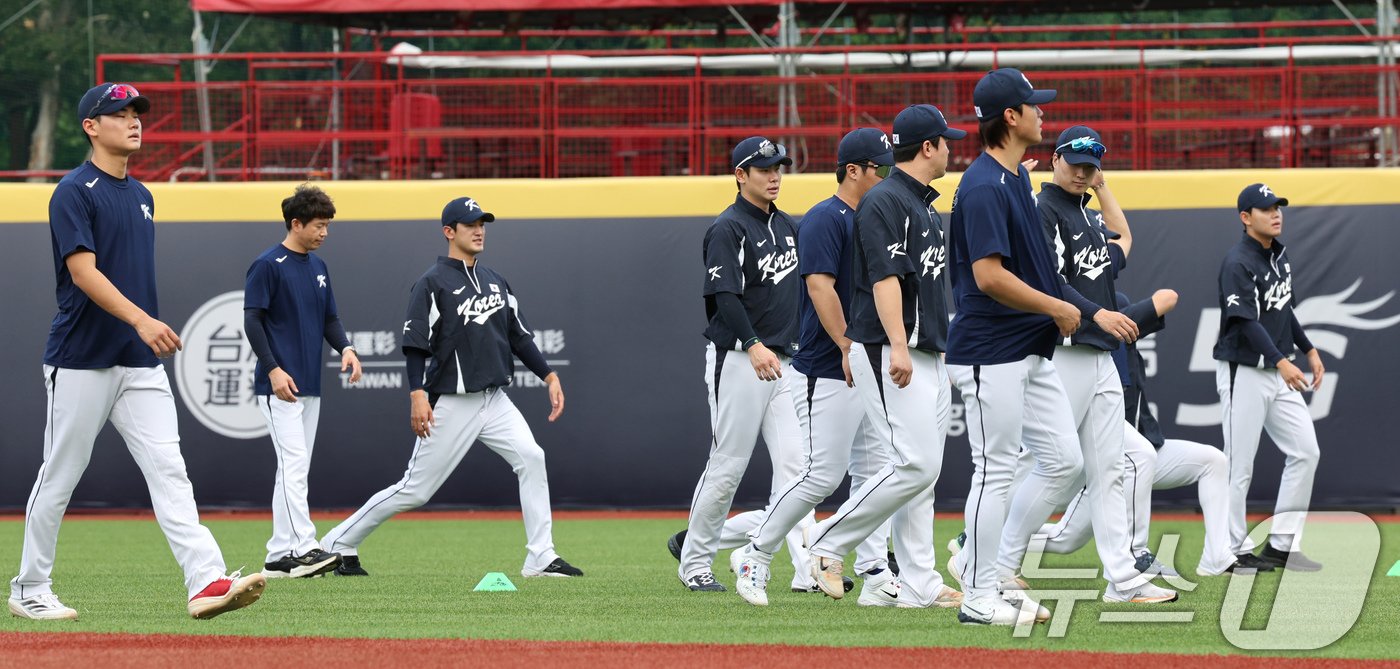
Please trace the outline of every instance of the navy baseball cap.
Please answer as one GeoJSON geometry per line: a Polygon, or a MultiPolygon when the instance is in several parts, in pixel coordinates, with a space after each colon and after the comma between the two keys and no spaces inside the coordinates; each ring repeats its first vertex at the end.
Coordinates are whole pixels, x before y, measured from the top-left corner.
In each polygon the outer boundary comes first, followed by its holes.
{"type": "Polygon", "coordinates": [[[741,141],[733,150],[731,164],[734,169],[747,166],[768,167],[779,164],[787,166],[792,165],[792,160],[787,155],[785,147],[760,136],[754,136],[741,141]]]}
{"type": "Polygon", "coordinates": [[[1056,142],[1055,152],[1066,162],[1073,165],[1088,164],[1101,169],[1101,157],[1107,150],[1099,133],[1088,126],[1077,125],[1069,128],[1062,132],[1056,142]]]}
{"type": "Polygon", "coordinates": [[[451,227],[458,223],[471,223],[479,219],[485,222],[493,222],[495,219],[494,215],[483,210],[475,200],[469,197],[461,197],[451,201],[444,207],[441,220],[444,227],[451,227]]]}
{"type": "Polygon", "coordinates": [[[1288,206],[1288,199],[1280,197],[1276,194],[1266,185],[1262,183],[1256,183],[1245,187],[1238,197],[1237,204],[1237,210],[1243,212],[1253,208],[1266,209],[1276,204],[1280,206],[1288,206]]]}
{"type": "Polygon", "coordinates": [[[1022,104],[1041,105],[1054,100],[1057,92],[1052,89],[1036,90],[1020,70],[1013,68],[1000,68],[985,75],[976,85],[973,93],[974,109],[979,120],[986,120],[1000,116],[1003,110],[1019,108],[1022,104]]]}
{"type": "Polygon", "coordinates": [[[111,114],[130,106],[134,107],[138,114],[145,114],[151,107],[149,99],[139,93],[135,87],[129,84],[104,83],[88,90],[81,98],[77,108],[79,121],[94,118],[100,115],[111,114]]]}
{"type": "Polygon", "coordinates": [[[925,141],[941,136],[951,140],[963,139],[967,133],[962,130],[950,128],[942,112],[936,107],[930,104],[918,104],[909,106],[898,114],[894,120],[892,137],[895,147],[903,147],[920,144],[925,141]]]}
{"type": "Polygon", "coordinates": [[[884,132],[876,128],[865,127],[851,131],[842,138],[838,146],[838,165],[872,163],[882,166],[891,166],[895,163],[890,141],[884,132]]]}

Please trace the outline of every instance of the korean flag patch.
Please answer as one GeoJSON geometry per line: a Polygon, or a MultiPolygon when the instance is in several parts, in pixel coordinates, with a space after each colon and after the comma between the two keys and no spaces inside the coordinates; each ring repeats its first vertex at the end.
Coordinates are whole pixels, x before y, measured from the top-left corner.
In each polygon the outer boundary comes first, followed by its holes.
{"type": "Polygon", "coordinates": [[[785,236],[785,239],[788,246],[793,246],[795,245],[794,238],[790,236],[785,236]]]}
{"type": "Polygon", "coordinates": [[[491,291],[497,293],[501,292],[497,284],[491,283],[489,286],[491,291]]]}

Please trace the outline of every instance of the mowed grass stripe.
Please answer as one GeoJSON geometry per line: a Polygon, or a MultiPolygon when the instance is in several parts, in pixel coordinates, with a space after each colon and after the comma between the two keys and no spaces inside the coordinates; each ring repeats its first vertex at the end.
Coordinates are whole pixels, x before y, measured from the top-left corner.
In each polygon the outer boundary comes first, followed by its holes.
{"type": "MultiPolygon", "coordinates": [[[[554,523],[558,552],[588,573],[580,579],[520,579],[524,534],[519,521],[390,521],[366,542],[360,555],[371,577],[274,581],[255,607],[210,621],[193,621],[186,616],[179,570],[155,522],[146,520],[69,519],[63,526],[55,575],[55,591],[82,616],[77,623],[51,624],[4,617],[0,630],[26,630],[279,636],[518,639],[688,643],[769,643],[842,646],[938,646],[1172,653],[1239,653],[1220,632],[1218,612],[1229,577],[1195,578],[1192,570],[1199,556],[1202,528],[1195,522],[1158,522],[1153,531],[1182,534],[1177,565],[1199,588],[1162,610],[1195,612],[1191,624],[1098,623],[1100,611],[1133,611],[1141,607],[1087,603],[1076,606],[1067,637],[1050,640],[1041,626],[1030,639],[1013,639],[1009,630],[958,626],[954,611],[873,609],[856,606],[854,593],[845,601],[788,592],[793,569],[784,553],[775,558],[768,609],[749,607],[733,593],[693,594],[681,587],[664,539],[684,523],[666,520],[567,520],[554,523]],[[474,593],[471,588],[489,571],[506,572],[521,590],[514,593],[474,593]]],[[[1394,561],[1400,526],[1382,523],[1382,553],[1363,615],[1349,634],[1327,648],[1303,653],[1261,653],[1326,657],[1393,658],[1400,654],[1393,637],[1400,615],[1388,603],[1400,599],[1400,578],[1385,578],[1385,567],[1394,561]]],[[[207,523],[220,542],[231,568],[260,569],[270,523],[260,520],[215,520],[207,523]]],[[[22,522],[0,520],[0,564],[16,570],[21,549],[22,522]]],[[[1247,626],[1264,626],[1278,574],[1263,574],[1250,601],[1261,607],[1247,617],[1247,626]]],[[[1046,557],[1050,567],[1093,567],[1097,561],[1092,545],[1072,555],[1046,557]]],[[[1069,581],[1035,581],[1037,589],[1072,589],[1083,584],[1069,581]]],[[[715,561],[720,581],[732,586],[725,552],[715,561]]],[[[939,521],[940,546],[957,526],[939,521]]]]}

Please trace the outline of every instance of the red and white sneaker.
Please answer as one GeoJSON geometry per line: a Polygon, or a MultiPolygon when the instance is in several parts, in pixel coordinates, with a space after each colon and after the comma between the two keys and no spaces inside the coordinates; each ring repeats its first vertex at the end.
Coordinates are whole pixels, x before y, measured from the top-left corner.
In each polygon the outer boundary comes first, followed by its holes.
{"type": "Polygon", "coordinates": [[[235,571],[227,577],[216,579],[188,602],[188,611],[193,618],[206,619],[250,605],[260,598],[266,585],[266,578],[260,573],[254,573],[243,577],[240,571],[235,571]]]}

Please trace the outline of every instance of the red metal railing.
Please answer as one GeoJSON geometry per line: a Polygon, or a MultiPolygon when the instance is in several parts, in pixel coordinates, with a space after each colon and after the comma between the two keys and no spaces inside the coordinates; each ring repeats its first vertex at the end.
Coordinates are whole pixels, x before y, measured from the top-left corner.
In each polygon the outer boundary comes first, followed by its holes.
{"type": "MultiPolygon", "coordinates": [[[[523,75],[470,70],[457,77],[405,67],[402,59],[383,53],[226,54],[206,57],[242,80],[206,83],[210,121],[207,131],[200,131],[198,87],[183,71],[198,58],[189,54],[99,56],[98,74],[136,82],[154,104],[146,120],[146,148],[133,159],[132,172],[146,180],[205,180],[210,165],[219,180],[460,178],[715,174],[727,172],[730,147],[744,137],[760,133],[790,144],[799,171],[827,172],[834,168],[836,142],[856,125],[887,127],[900,108],[917,101],[939,104],[954,125],[976,133],[970,96],[981,71],[859,71],[848,64],[841,71],[788,78],[759,74],[728,74],[702,68],[700,58],[713,55],[772,54],[771,49],[715,49],[573,52],[597,55],[686,55],[696,57],[694,69],[680,73],[579,76],[548,70],[523,75]],[[783,123],[779,99],[795,99],[799,123],[783,123]]],[[[1136,67],[1031,72],[1037,86],[1059,89],[1059,98],[1046,108],[1046,142],[1067,125],[1086,122],[1103,133],[1110,147],[1104,163],[1110,169],[1157,169],[1376,165],[1382,139],[1400,130],[1400,120],[1377,107],[1381,80],[1400,76],[1395,66],[1278,64],[1228,67],[1149,68],[1140,61],[1136,67]]],[[[1261,37],[1240,40],[1286,46],[1314,43],[1376,42],[1367,37],[1261,37]]],[[[978,47],[985,52],[1046,48],[1098,48],[1097,42],[1025,42],[978,47]]],[[[965,49],[964,43],[860,47],[860,51],[934,52],[965,49]]],[[[977,156],[976,138],[953,144],[954,170],[977,156]]],[[[1114,43],[1144,50],[1167,44],[1181,48],[1197,42],[1140,40],[1114,43]]],[[[847,46],[794,49],[792,54],[847,53],[847,46]]],[[[501,57],[501,52],[473,52],[435,55],[501,57]]],[[[518,55],[562,56],[551,51],[518,55]]]]}

